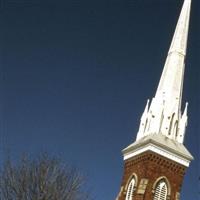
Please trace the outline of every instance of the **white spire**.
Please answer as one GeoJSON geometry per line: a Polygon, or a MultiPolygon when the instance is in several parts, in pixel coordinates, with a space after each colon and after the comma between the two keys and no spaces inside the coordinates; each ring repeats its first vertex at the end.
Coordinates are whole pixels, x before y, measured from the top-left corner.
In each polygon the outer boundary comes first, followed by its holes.
{"type": "Polygon", "coordinates": [[[189,25],[190,14],[191,6],[191,0],[185,0],[182,9],[176,28],[175,32],[168,54],[161,77],[156,94],[152,101],[147,113],[145,112],[146,117],[144,120],[144,113],[141,120],[140,126],[137,137],[137,140],[147,135],[154,134],[162,134],[181,143],[184,141],[185,129],[187,125],[187,105],[184,113],[181,117],[181,106],[183,85],[185,62],[187,44],[189,25]]]}

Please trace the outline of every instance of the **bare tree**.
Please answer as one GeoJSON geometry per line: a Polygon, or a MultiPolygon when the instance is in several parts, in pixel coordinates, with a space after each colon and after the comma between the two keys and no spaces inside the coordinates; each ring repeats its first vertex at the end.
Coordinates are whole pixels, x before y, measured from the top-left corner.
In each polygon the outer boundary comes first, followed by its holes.
{"type": "Polygon", "coordinates": [[[0,173],[0,199],[3,200],[88,200],[88,193],[83,191],[84,183],[84,179],[78,170],[62,165],[59,159],[51,158],[47,155],[43,155],[38,158],[39,159],[31,160],[27,158],[23,158],[18,164],[13,164],[9,158],[5,163],[0,173]]]}

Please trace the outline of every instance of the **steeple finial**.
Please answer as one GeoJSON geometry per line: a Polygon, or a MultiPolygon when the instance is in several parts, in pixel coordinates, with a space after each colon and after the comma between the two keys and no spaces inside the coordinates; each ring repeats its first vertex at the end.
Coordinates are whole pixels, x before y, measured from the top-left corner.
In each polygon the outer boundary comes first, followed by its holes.
{"type": "Polygon", "coordinates": [[[145,128],[144,125],[144,119],[142,120],[137,137],[137,140],[147,135],[154,134],[162,134],[183,144],[185,128],[187,124],[186,120],[187,116],[181,117],[181,107],[183,84],[184,76],[185,60],[189,27],[190,14],[191,6],[191,0],[184,0],[183,6],[181,12],[167,57],[162,74],[156,93],[155,97],[153,98],[147,114],[146,113],[145,128]]]}

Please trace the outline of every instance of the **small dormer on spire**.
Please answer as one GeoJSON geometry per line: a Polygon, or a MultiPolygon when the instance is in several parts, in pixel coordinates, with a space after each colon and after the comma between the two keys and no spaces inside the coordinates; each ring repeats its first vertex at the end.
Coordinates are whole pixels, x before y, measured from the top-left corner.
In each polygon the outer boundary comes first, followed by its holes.
{"type": "Polygon", "coordinates": [[[184,141],[185,133],[187,125],[188,119],[187,113],[188,107],[188,103],[186,103],[185,109],[181,118],[179,125],[179,134],[177,138],[179,143],[183,143],[184,141]]]}
{"type": "Polygon", "coordinates": [[[140,121],[140,125],[139,130],[137,136],[137,140],[141,138],[143,135],[143,134],[145,131],[148,121],[147,121],[149,106],[149,100],[148,98],[147,103],[145,109],[143,113],[140,121]]]}

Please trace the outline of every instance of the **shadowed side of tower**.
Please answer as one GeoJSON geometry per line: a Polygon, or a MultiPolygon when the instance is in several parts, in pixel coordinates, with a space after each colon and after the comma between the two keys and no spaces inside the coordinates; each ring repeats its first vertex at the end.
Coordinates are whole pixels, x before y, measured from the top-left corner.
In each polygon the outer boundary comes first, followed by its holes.
{"type": "Polygon", "coordinates": [[[184,76],[185,62],[189,25],[191,5],[191,0],[184,0],[183,6],[181,12],[172,41],[160,80],[156,93],[151,102],[148,101],[143,114],[142,115],[136,141],[123,150],[124,162],[124,171],[120,191],[116,199],[121,200],[180,200],[180,195],[181,187],[185,172],[193,158],[190,153],[183,144],[187,123],[187,102],[183,113],[181,112],[182,96],[184,76]]]}

